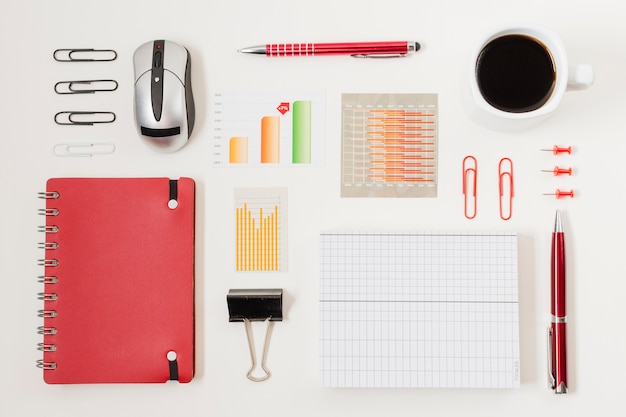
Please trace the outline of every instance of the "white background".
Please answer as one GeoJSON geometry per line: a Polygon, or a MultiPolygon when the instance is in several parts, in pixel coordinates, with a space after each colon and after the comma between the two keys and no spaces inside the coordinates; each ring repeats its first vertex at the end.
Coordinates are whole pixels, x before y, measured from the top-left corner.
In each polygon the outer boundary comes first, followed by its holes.
{"type": "MultiPolygon", "coordinates": [[[[626,288],[624,245],[624,177],[626,101],[626,13],[618,1],[541,0],[513,1],[319,1],[314,2],[221,0],[207,1],[3,1],[0,7],[0,37],[3,45],[0,98],[0,207],[0,278],[3,292],[0,307],[0,414],[4,416],[38,415],[57,416],[246,416],[381,416],[497,416],[620,414],[626,370],[623,295],[626,288]],[[50,176],[192,176],[197,182],[197,377],[189,384],[48,386],[42,380],[41,370],[36,368],[40,302],[36,298],[41,269],[37,266],[41,200],[35,198],[50,176]],[[519,232],[519,267],[522,388],[514,390],[385,389],[320,389],[317,374],[318,235],[324,229],[506,230],[519,232]],[[572,62],[594,64],[597,82],[587,91],[567,93],[561,106],[547,122],[524,133],[504,134],[478,127],[465,116],[460,100],[460,80],[470,48],[484,29],[512,21],[526,21],[545,26],[561,34],[572,62]],[[340,117],[341,93],[436,93],[440,96],[439,197],[431,199],[340,199],[340,117]],[[217,168],[210,166],[209,92],[220,89],[261,86],[281,88],[323,88],[326,92],[327,165],[320,167],[263,167],[217,168]],[[164,38],[185,45],[192,55],[197,122],[190,144],[176,154],[160,155],[143,145],[134,130],[132,107],[132,52],[144,42],[164,38]],[[289,272],[277,274],[234,273],[233,191],[235,187],[289,187],[289,272]],[[556,397],[546,386],[546,330],[549,320],[549,266],[550,236],[556,208],[561,209],[567,234],[570,394],[556,397]],[[274,377],[262,384],[245,379],[249,358],[243,325],[227,323],[226,294],[229,288],[279,287],[285,290],[285,320],[275,326],[268,361],[274,377]],[[237,48],[268,42],[377,41],[415,38],[423,50],[407,59],[361,60],[343,56],[276,60],[238,54],[237,48]],[[466,221],[462,213],[461,162],[466,154],[476,155],[479,165],[478,218],[466,221]],[[513,160],[515,180],[514,218],[506,222],[498,217],[497,163],[505,155],[513,160]],[[57,81],[87,78],[114,78],[120,83],[118,91],[87,96],[59,96],[52,89],[57,81]],[[113,124],[90,127],[55,126],[52,115],[61,110],[115,111],[117,119],[113,124]],[[56,143],[111,141],[118,147],[113,155],[84,158],[59,158],[51,153],[56,143]],[[58,48],[108,48],[117,50],[119,59],[108,63],[57,63],[51,53],[58,48]],[[539,171],[558,164],[575,168],[572,178],[555,177],[539,171]],[[576,198],[558,201],[542,194],[559,188],[576,190],[576,198]],[[538,149],[571,144],[573,155],[556,157],[538,149]]],[[[258,345],[264,333],[256,326],[258,345]]]]}

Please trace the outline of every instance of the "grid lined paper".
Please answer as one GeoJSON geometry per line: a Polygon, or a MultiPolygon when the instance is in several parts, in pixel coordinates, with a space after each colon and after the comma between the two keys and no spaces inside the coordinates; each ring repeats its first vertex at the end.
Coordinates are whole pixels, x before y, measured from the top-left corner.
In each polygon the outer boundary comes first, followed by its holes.
{"type": "Polygon", "coordinates": [[[520,387],[518,299],[517,235],[513,233],[412,233],[323,232],[320,237],[319,361],[321,385],[327,387],[428,387],[509,388],[520,387]]]}

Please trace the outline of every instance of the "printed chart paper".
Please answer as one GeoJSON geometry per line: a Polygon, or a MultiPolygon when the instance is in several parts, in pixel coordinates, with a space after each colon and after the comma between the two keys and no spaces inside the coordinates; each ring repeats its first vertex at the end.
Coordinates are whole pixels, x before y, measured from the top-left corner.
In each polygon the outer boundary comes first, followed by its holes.
{"type": "Polygon", "coordinates": [[[517,235],[509,233],[481,234],[327,232],[320,235],[319,351],[320,383],[326,387],[395,387],[514,388],[520,385],[517,250],[517,235]]]}
{"type": "Polygon", "coordinates": [[[342,94],[342,158],[341,197],[437,197],[437,176],[438,112],[436,94],[342,94]]]}
{"type": "Polygon", "coordinates": [[[270,165],[325,165],[325,94],[319,91],[278,91],[262,90],[231,90],[215,92],[212,96],[210,113],[213,129],[211,162],[215,166],[270,165]]]}

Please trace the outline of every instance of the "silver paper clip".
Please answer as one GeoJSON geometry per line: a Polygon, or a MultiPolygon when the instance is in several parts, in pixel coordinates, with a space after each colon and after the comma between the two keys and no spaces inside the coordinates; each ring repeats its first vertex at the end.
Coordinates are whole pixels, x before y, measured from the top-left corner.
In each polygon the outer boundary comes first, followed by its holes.
{"type": "Polygon", "coordinates": [[[102,92],[115,91],[118,87],[118,83],[114,80],[78,80],[74,81],[61,81],[55,84],[54,89],[57,94],[92,94],[96,92],[102,92]]]}
{"type": "Polygon", "coordinates": [[[116,148],[114,143],[106,142],[108,143],[91,143],[65,144],[58,144],[54,146],[53,151],[56,156],[69,157],[89,157],[96,155],[110,154],[114,152],[116,148]]]}
{"type": "Polygon", "coordinates": [[[87,111],[62,111],[55,114],[54,119],[55,123],[62,125],[85,125],[90,126],[95,124],[108,123],[112,123],[117,118],[114,112],[87,111]]]}
{"type": "Polygon", "coordinates": [[[58,49],[54,51],[53,56],[54,59],[59,62],[93,62],[112,61],[116,59],[117,55],[116,51],[108,49],[82,49],[58,49]]]}

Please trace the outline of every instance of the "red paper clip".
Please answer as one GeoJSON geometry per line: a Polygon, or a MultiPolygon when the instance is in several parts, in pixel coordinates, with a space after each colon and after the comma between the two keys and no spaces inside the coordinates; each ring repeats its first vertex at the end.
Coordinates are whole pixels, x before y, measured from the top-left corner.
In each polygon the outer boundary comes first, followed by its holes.
{"type": "Polygon", "coordinates": [[[567,197],[574,198],[574,192],[573,190],[565,191],[558,189],[556,189],[554,193],[544,193],[544,195],[553,195],[558,199],[562,197],[567,197]]]}
{"type": "Polygon", "coordinates": [[[502,158],[499,163],[498,171],[499,179],[499,202],[500,216],[502,220],[509,220],[512,216],[512,214],[514,191],[513,164],[510,158],[502,158]]]}
{"type": "Polygon", "coordinates": [[[560,147],[556,145],[551,149],[540,149],[543,151],[551,151],[555,155],[562,153],[564,153],[571,154],[572,150],[571,146],[565,147],[560,147]]]}
{"type": "Polygon", "coordinates": [[[555,166],[553,170],[542,170],[542,172],[553,172],[554,174],[554,176],[562,175],[563,174],[572,175],[572,168],[561,168],[557,166],[555,166]]]}
{"type": "Polygon", "coordinates": [[[474,156],[468,155],[463,160],[463,184],[464,206],[464,214],[467,219],[474,219],[477,213],[477,162],[474,156]]]}

